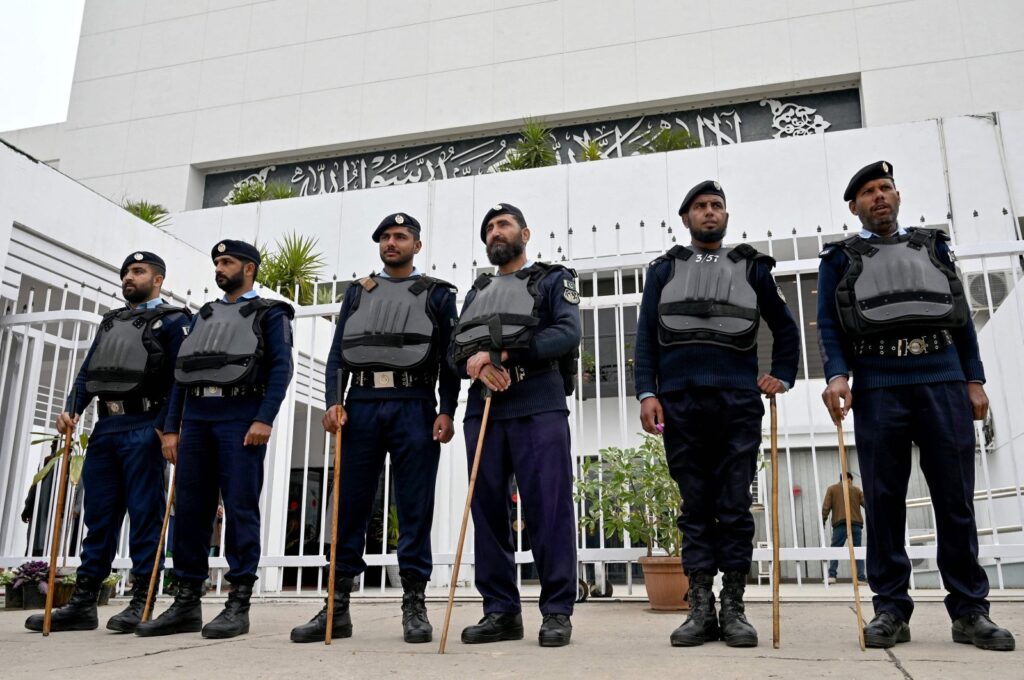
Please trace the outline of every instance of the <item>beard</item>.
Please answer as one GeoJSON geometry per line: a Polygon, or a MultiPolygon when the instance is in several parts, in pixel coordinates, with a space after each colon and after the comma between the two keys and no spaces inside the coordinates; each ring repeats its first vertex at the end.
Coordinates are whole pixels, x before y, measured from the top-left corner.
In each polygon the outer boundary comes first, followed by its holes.
{"type": "Polygon", "coordinates": [[[525,252],[525,243],[520,235],[512,242],[508,243],[496,240],[487,246],[487,255],[490,262],[496,266],[502,266],[510,262],[521,255],[525,252]]]}
{"type": "Polygon", "coordinates": [[[382,263],[386,266],[398,268],[403,267],[410,263],[413,259],[414,255],[411,252],[407,255],[403,255],[399,252],[392,253],[386,253],[381,255],[382,263]],[[392,258],[389,262],[388,257],[392,258]]]}
{"type": "Polygon", "coordinates": [[[244,273],[241,269],[235,276],[225,276],[216,278],[216,283],[220,289],[229,294],[240,288],[244,285],[244,273]]]}
{"type": "Polygon", "coordinates": [[[123,285],[122,290],[123,296],[128,303],[135,305],[145,301],[151,296],[153,289],[152,285],[147,286],[136,284],[130,289],[123,285]]]}
{"type": "Polygon", "coordinates": [[[726,232],[726,227],[723,226],[721,229],[711,230],[705,230],[691,229],[691,235],[694,240],[703,243],[714,243],[722,241],[726,232]]]}

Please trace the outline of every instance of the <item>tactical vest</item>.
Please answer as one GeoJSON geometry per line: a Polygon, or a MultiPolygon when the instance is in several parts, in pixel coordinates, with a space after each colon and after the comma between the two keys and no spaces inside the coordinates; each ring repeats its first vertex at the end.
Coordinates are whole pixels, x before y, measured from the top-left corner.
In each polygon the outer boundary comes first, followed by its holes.
{"type": "Polygon", "coordinates": [[[667,254],[672,263],[672,276],[661,291],[658,308],[660,342],[664,345],[692,344],[697,343],[718,345],[742,351],[755,347],[760,318],[755,290],[750,283],[749,272],[757,260],[767,261],[772,268],[775,261],[747,244],[741,244],[727,252],[698,254],[685,246],[675,246],[667,254]]]}
{"type": "MultiPolygon", "coordinates": [[[[539,322],[539,312],[544,300],[539,289],[541,281],[552,271],[563,270],[570,272],[575,278],[575,272],[560,265],[537,262],[512,274],[501,276],[481,274],[473,284],[476,294],[471,303],[465,308],[453,334],[455,360],[460,363],[479,351],[498,352],[511,349],[528,348],[536,326],[539,322]]],[[[566,396],[571,395],[575,387],[578,350],[556,360],[566,396]]]]}
{"type": "Polygon", "coordinates": [[[432,314],[429,303],[434,285],[452,286],[444,282],[424,275],[417,278],[395,279],[371,276],[358,281],[359,287],[345,323],[342,344],[342,355],[346,366],[361,369],[383,367],[388,369],[413,370],[424,367],[433,355],[433,338],[437,323],[432,314]]]}
{"type": "Polygon", "coordinates": [[[283,306],[290,320],[294,315],[294,309],[287,302],[256,298],[232,304],[216,301],[207,303],[200,308],[195,325],[182,343],[176,361],[175,380],[184,385],[208,385],[229,386],[252,382],[263,354],[264,341],[261,321],[266,312],[276,306],[283,306]]]}
{"type": "Polygon", "coordinates": [[[845,332],[852,337],[863,338],[921,329],[950,329],[962,327],[968,321],[968,307],[961,282],[955,271],[940,260],[937,253],[937,242],[949,239],[942,231],[916,228],[894,238],[866,240],[855,236],[830,245],[842,248],[851,262],[836,289],[836,303],[841,324],[845,332]]]}
{"type": "Polygon", "coordinates": [[[86,370],[86,390],[101,397],[114,396],[125,396],[142,392],[146,381],[160,374],[166,366],[164,349],[154,333],[164,322],[163,317],[173,314],[184,314],[190,318],[191,314],[188,310],[168,305],[147,309],[123,309],[113,310],[105,314],[101,323],[95,347],[86,370]]]}

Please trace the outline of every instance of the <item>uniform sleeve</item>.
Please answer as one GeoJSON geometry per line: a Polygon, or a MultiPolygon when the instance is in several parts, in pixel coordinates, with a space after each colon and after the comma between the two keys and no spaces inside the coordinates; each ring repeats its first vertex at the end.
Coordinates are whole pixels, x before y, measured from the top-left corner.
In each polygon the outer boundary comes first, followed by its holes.
{"type": "Polygon", "coordinates": [[[826,381],[838,375],[850,376],[849,364],[843,348],[846,344],[839,318],[835,300],[836,289],[845,269],[846,255],[834,251],[825,255],[819,264],[817,318],[818,345],[824,367],[824,374],[826,381]]]}
{"type": "Polygon", "coordinates": [[[664,277],[670,266],[664,262],[656,262],[649,267],[644,282],[644,286],[637,325],[634,366],[636,394],[640,397],[658,393],[658,384],[657,373],[661,349],[658,340],[658,313],[657,308],[664,282],[664,277]]]}
{"type": "MultiPolygon", "coordinates": [[[[980,353],[975,326],[969,317],[964,326],[951,332],[958,354],[962,369],[968,382],[985,382],[985,376],[983,364],[980,357],[980,353]]],[[[955,270],[955,268],[947,243],[940,240],[937,244],[937,253],[940,259],[949,267],[955,270]]]]}
{"type": "MultiPolygon", "coordinates": [[[[344,394],[339,394],[338,371],[345,371],[345,366],[342,354],[342,339],[344,335],[344,327],[357,293],[355,288],[360,284],[354,283],[346,290],[340,310],[325,369],[325,404],[328,409],[339,403],[344,394]]],[[[347,370],[342,377],[341,391],[344,392],[347,375],[347,370]]]]}
{"type": "Polygon", "coordinates": [[[191,321],[185,314],[176,314],[169,319],[166,317],[162,328],[161,343],[164,350],[166,363],[172,372],[171,383],[163,406],[158,413],[155,422],[156,428],[162,428],[167,419],[171,398],[171,393],[174,388],[173,372],[178,352],[185,335],[185,330],[191,321]]]}
{"type": "Polygon", "coordinates": [[[782,298],[780,290],[767,265],[759,264],[755,271],[756,280],[755,284],[760,312],[772,333],[773,337],[771,375],[791,386],[795,383],[800,353],[800,341],[799,330],[786,302],[782,298]]]}
{"type": "MultiPolygon", "coordinates": [[[[186,388],[174,380],[167,401],[165,422],[162,429],[164,433],[179,433],[183,414],[184,404],[186,393],[186,388]]],[[[193,330],[199,315],[195,315],[187,325],[190,333],[193,330]]],[[[180,342],[177,351],[180,350],[180,342]]],[[[183,336],[187,336],[186,332],[183,336]]]]}
{"type": "Polygon", "coordinates": [[[461,387],[461,378],[451,366],[447,356],[458,314],[454,293],[448,288],[444,286],[436,286],[432,300],[438,325],[437,345],[439,354],[439,413],[454,417],[457,406],[459,392],[461,387]]]}
{"type": "Polygon", "coordinates": [[[267,311],[262,320],[264,338],[265,356],[270,366],[267,378],[265,395],[253,420],[272,426],[284,399],[292,376],[293,367],[292,358],[292,339],[291,318],[279,307],[274,307],[267,311]]]}
{"type": "Polygon", "coordinates": [[[99,332],[89,349],[76,377],[72,387],[72,391],[67,397],[64,410],[73,416],[80,414],[86,409],[95,395],[91,394],[87,388],[87,372],[90,361],[96,349],[99,338],[99,332]],[[72,396],[75,402],[72,405],[72,396]]]}
{"type": "MultiPolygon", "coordinates": [[[[457,362],[455,359],[455,335],[453,331],[448,350],[447,362],[454,373],[461,379],[468,379],[469,376],[466,370],[467,361],[461,361],[457,362]]],[[[476,288],[469,291],[464,302],[462,310],[463,314],[476,295],[476,288]]]]}
{"type": "Polygon", "coordinates": [[[580,346],[581,330],[578,293],[575,297],[575,302],[570,302],[571,294],[565,293],[568,289],[562,281],[573,281],[573,276],[569,271],[559,270],[546,276],[541,285],[541,292],[545,299],[547,309],[551,316],[550,323],[533,335],[528,349],[510,352],[510,357],[514,362],[524,359],[538,361],[557,359],[571,353],[580,346]]]}

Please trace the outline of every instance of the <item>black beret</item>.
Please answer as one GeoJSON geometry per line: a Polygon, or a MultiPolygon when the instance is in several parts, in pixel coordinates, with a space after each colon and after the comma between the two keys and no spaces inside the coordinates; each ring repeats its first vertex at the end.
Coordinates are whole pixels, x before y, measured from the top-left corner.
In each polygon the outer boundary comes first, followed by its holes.
{"type": "Polygon", "coordinates": [[[847,186],[842,199],[848,202],[854,200],[859,189],[865,184],[871,181],[884,178],[894,180],[892,164],[883,160],[868,165],[859,170],[852,178],[847,186]]]}
{"type": "Polygon", "coordinates": [[[373,233],[371,238],[375,242],[379,242],[381,236],[385,230],[393,226],[405,227],[413,231],[418,240],[421,230],[421,224],[413,217],[405,213],[396,213],[387,216],[383,219],[373,233]]]}
{"type": "Polygon", "coordinates": [[[480,236],[482,241],[486,244],[486,226],[494,217],[504,214],[509,214],[515,216],[520,225],[525,228],[526,222],[524,215],[520,209],[508,203],[498,203],[488,210],[483,219],[480,229],[480,236]]]}
{"type": "Polygon", "coordinates": [[[237,259],[250,261],[254,263],[258,266],[261,262],[259,250],[251,244],[244,241],[228,239],[225,239],[218,242],[213,248],[211,252],[211,256],[214,261],[217,257],[227,255],[237,259]]]}
{"type": "Polygon", "coordinates": [[[144,251],[136,251],[126,257],[120,270],[120,277],[123,278],[129,266],[137,263],[148,264],[156,266],[166,271],[165,261],[160,257],[152,252],[144,251]]]}
{"type": "Polygon", "coordinates": [[[720,196],[725,203],[725,195],[720,183],[714,180],[706,180],[691,188],[686,195],[679,209],[679,215],[681,216],[687,213],[690,204],[697,196],[709,194],[720,196]]]}

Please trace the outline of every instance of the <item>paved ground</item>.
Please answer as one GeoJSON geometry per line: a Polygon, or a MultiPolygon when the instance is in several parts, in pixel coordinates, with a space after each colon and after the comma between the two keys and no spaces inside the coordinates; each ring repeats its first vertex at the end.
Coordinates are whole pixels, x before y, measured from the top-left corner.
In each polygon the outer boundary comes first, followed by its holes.
{"type": "MultiPolygon", "coordinates": [[[[0,677],[7,679],[63,676],[83,680],[94,678],[258,678],[343,676],[347,678],[588,678],[709,677],[718,680],[733,678],[870,678],[876,680],[983,678],[991,680],[1024,676],[1022,651],[1008,653],[986,652],[950,642],[949,623],[941,602],[920,602],[912,626],[913,641],[891,650],[859,651],[852,605],[836,598],[840,589],[833,587],[827,601],[783,603],[781,649],[771,649],[771,604],[758,600],[748,606],[749,617],[760,633],[761,645],[755,649],[729,649],[721,642],[690,649],[673,649],[668,643],[669,632],[685,618],[682,613],[653,613],[643,601],[603,600],[579,605],[574,618],[574,640],[568,648],[540,649],[535,642],[540,616],[532,602],[526,609],[527,638],[522,641],[473,646],[459,643],[459,630],[480,618],[479,603],[469,602],[455,607],[447,654],[439,657],[436,644],[408,645],[401,641],[399,603],[393,599],[362,599],[353,604],[355,636],[327,647],[321,644],[297,645],[288,641],[289,628],[307,619],[319,609],[319,600],[273,598],[253,604],[251,633],[229,641],[205,641],[197,634],[143,639],[103,631],[104,620],[121,609],[119,600],[101,609],[100,631],[52,634],[48,639],[23,629],[24,612],[0,610],[0,677]]],[[[1024,602],[998,600],[993,606],[994,617],[1024,642],[1024,602]]],[[[432,598],[429,605],[436,641],[440,636],[444,602],[432,598]]],[[[208,597],[203,610],[208,620],[219,610],[221,598],[208,597]]]]}

